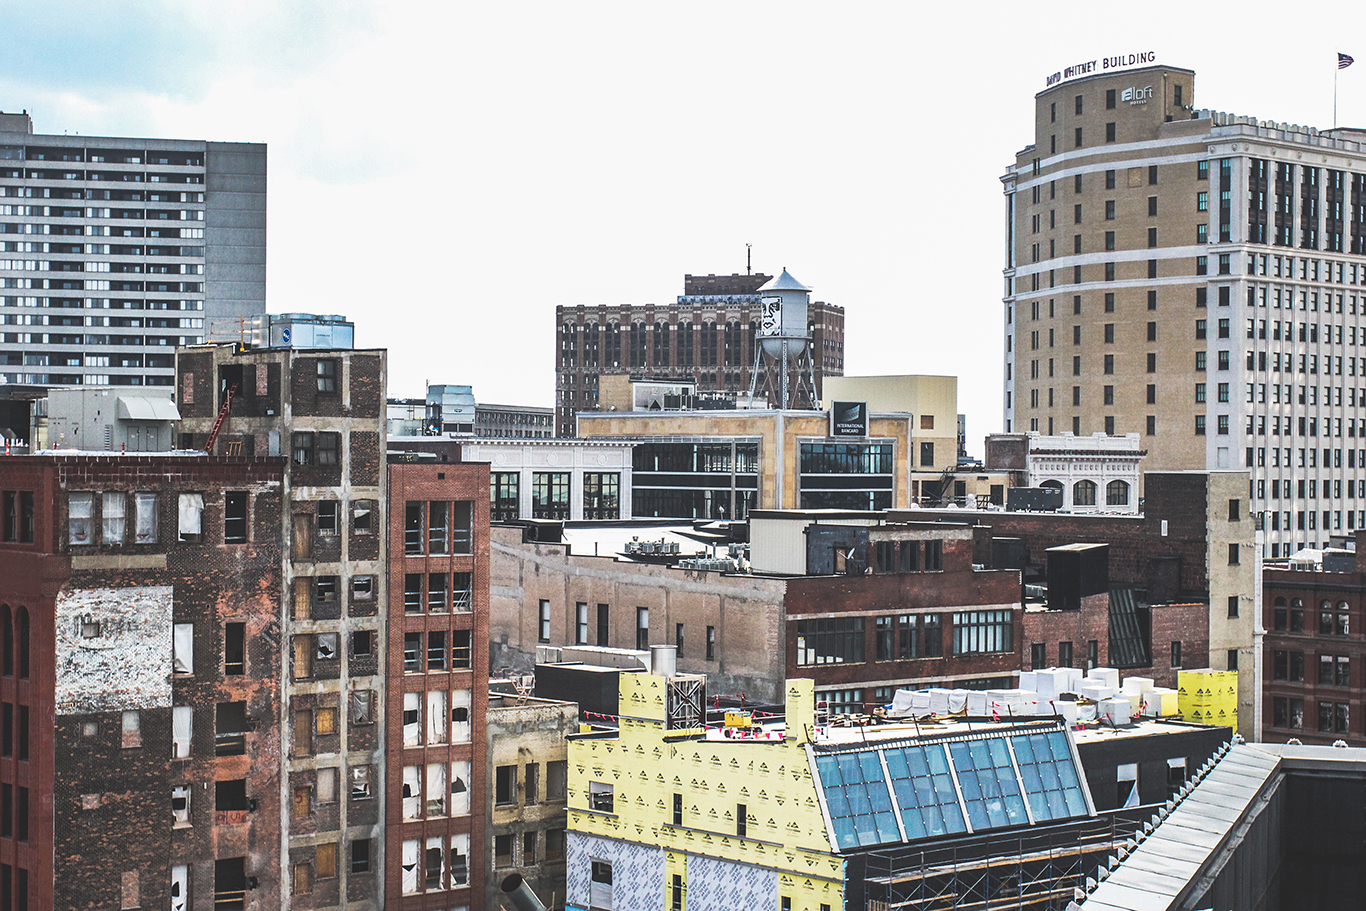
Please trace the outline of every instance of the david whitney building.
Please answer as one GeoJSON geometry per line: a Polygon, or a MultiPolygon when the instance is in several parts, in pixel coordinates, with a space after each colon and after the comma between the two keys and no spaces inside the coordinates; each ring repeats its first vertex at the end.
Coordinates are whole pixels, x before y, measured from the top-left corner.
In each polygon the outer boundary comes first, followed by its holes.
{"type": "Polygon", "coordinates": [[[1084,61],[1040,79],[1032,137],[1001,178],[1006,200],[1004,292],[1005,424],[1007,432],[1140,434],[1148,470],[1248,469],[1251,511],[1262,519],[1267,557],[1284,557],[1366,525],[1366,129],[1319,129],[1197,107],[1194,71],[1160,63],[1148,52],[1084,61]]]}

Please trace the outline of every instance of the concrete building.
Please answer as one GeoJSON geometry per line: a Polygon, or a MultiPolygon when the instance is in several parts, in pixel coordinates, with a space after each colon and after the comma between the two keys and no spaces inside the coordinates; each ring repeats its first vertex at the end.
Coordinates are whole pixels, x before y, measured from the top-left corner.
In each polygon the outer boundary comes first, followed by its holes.
{"type": "MultiPolygon", "coordinates": [[[[132,455],[49,455],[0,458],[0,557],[6,568],[0,576],[0,904],[7,908],[276,908],[287,902],[280,872],[281,839],[287,815],[278,756],[284,743],[280,693],[283,655],[280,622],[284,460],[132,455]]],[[[318,811],[337,815],[336,791],[318,811]]]]}
{"type": "Polygon", "coordinates": [[[292,877],[284,907],[377,909],[385,906],[384,792],[387,771],[383,732],[385,683],[380,647],[391,641],[387,613],[379,608],[388,602],[388,477],[384,463],[384,394],[386,378],[385,351],[280,347],[254,348],[226,344],[178,349],[175,357],[182,448],[204,450],[227,404],[213,449],[247,456],[288,455],[277,535],[286,545],[280,592],[279,635],[290,656],[279,709],[292,727],[279,752],[281,796],[292,807],[276,852],[292,877]]]}
{"type": "Polygon", "coordinates": [[[578,436],[594,441],[615,440],[635,442],[632,478],[632,511],[637,518],[742,519],[753,509],[884,509],[908,505],[917,440],[912,433],[912,415],[868,413],[864,408],[855,421],[835,423],[829,412],[752,410],[600,413],[578,415],[578,436]]]}
{"type": "Polygon", "coordinates": [[[490,559],[488,534],[488,470],[486,465],[404,460],[404,455],[391,452],[388,467],[388,511],[387,626],[392,634],[387,643],[384,763],[384,908],[396,910],[480,906],[490,876],[484,848],[487,841],[486,722],[488,664],[487,635],[490,559]]]}
{"type": "Polygon", "coordinates": [[[1366,185],[1366,133],[1348,128],[1323,130],[1195,108],[1195,73],[1168,65],[1113,71],[1084,66],[1035,95],[1035,135],[1001,178],[1007,201],[1007,259],[1004,272],[1005,376],[1004,404],[1006,432],[1142,434],[1149,470],[1246,468],[1251,475],[1249,507],[1264,528],[1267,557],[1281,557],[1362,526],[1366,519],[1365,378],[1366,306],[1366,214],[1350,202],[1366,185]]]}
{"type": "Polygon", "coordinates": [[[462,460],[489,463],[491,472],[490,490],[492,522],[505,522],[520,519],[547,519],[567,521],[628,519],[632,516],[632,446],[630,442],[510,438],[472,439],[461,443],[462,460]]]}
{"type": "Polygon", "coordinates": [[[578,706],[574,703],[505,693],[488,695],[487,780],[494,784],[493,800],[489,801],[488,836],[485,840],[484,869],[491,870],[485,890],[484,908],[499,908],[500,883],[507,875],[518,873],[547,908],[563,908],[565,897],[565,857],[567,820],[568,736],[578,731],[578,706]]]}
{"type": "Polygon", "coordinates": [[[547,439],[555,437],[554,408],[519,405],[505,405],[476,402],[474,433],[475,437],[481,439],[511,438],[516,439],[547,439]]]}
{"type": "MultiPolygon", "coordinates": [[[[556,306],[556,436],[565,437],[575,435],[575,414],[605,408],[600,401],[600,381],[603,376],[626,375],[664,380],[692,378],[699,394],[731,402],[749,394],[756,357],[755,343],[762,315],[759,288],[772,280],[772,275],[684,276],[684,292],[674,303],[612,306],[556,306]]],[[[844,373],[844,308],[813,301],[808,311],[814,381],[819,398],[824,376],[844,373]]]]}
{"type": "Polygon", "coordinates": [[[1080,513],[1135,514],[1139,513],[1140,465],[1145,455],[1138,434],[1110,435],[1095,433],[1088,437],[1075,437],[1069,432],[1050,437],[1030,432],[1021,434],[993,434],[986,437],[986,469],[996,471],[1011,471],[1012,487],[1052,488],[1060,494],[1062,511],[1080,513]]]}
{"type": "Polygon", "coordinates": [[[261,144],[36,134],[29,114],[0,114],[0,382],[51,385],[171,386],[175,373],[175,347],[201,343],[217,331],[236,337],[241,323],[265,312],[266,254],[266,147],[261,144]]]}

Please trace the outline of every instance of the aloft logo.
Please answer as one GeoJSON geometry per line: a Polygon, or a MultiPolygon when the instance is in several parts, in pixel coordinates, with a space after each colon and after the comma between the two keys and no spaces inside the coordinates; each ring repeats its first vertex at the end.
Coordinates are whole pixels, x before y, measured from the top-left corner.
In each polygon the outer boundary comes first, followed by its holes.
{"type": "Polygon", "coordinates": [[[1130,87],[1123,90],[1121,94],[1121,100],[1127,102],[1132,105],[1145,104],[1153,97],[1153,87],[1151,85],[1144,87],[1130,87]]]}

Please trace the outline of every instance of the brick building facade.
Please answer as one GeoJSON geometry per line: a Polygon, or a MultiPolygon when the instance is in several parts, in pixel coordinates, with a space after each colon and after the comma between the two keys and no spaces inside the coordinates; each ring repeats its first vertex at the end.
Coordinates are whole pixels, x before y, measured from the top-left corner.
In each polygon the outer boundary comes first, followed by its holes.
{"type": "MultiPolygon", "coordinates": [[[[577,411],[595,411],[599,405],[599,378],[606,374],[695,379],[699,396],[748,394],[755,362],[755,340],[761,308],[758,289],[773,276],[757,274],[721,276],[685,276],[685,291],[674,303],[612,306],[556,306],[556,436],[573,437],[577,411]]],[[[811,302],[809,312],[815,385],[818,396],[825,376],[844,374],[844,308],[822,302],[811,302]]]]}
{"type": "Polygon", "coordinates": [[[87,908],[280,906],[278,860],[283,817],[278,764],[256,760],[279,754],[281,459],[235,460],[169,456],[76,456],[11,457],[0,461],[0,561],[0,719],[0,908],[87,908]]]}
{"type": "Polygon", "coordinates": [[[1352,746],[1366,746],[1366,640],[1361,623],[1366,622],[1366,531],[1356,531],[1356,566],[1349,572],[1329,572],[1270,567],[1264,571],[1263,664],[1265,670],[1262,736],[1275,743],[1296,737],[1305,743],[1329,744],[1342,739],[1352,746]]]}
{"type": "Polygon", "coordinates": [[[389,481],[387,619],[391,634],[387,647],[385,852],[386,910],[443,911],[451,907],[481,907],[487,874],[485,718],[488,703],[489,477],[488,465],[406,461],[396,454],[387,466],[389,481]]]}
{"type": "Polygon", "coordinates": [[[176,385],[182,448],[204,449],[231,389],[231,400],[214,450],[251,455],[288,455],[277,539],[286,542],[280,593],[281,641],[289,656],[279,711],[289,727],[279,750],[283,791],[289,801],[283,865],[289,872],[281,907],[300,909],[344,908],[371,911],[384,907],[384,778],[382,646],[390,640],[385,612],[387,475],[384,464],[385,351],[376,350],[265,348],[218,345],[178,349],[176,385]]]}

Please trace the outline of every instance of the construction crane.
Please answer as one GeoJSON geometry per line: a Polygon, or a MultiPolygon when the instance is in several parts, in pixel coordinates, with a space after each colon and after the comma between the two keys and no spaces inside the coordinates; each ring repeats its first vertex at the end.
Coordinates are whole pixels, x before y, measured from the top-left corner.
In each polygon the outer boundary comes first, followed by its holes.
{"type": "Polygon", "coordinates": [[[206,454],[212,455],[216,440],[228,416],[231,403],[237,388],[236,384],[232,384],[227,389],[224,401],[209,435],[205,447],[206,454]]]}

